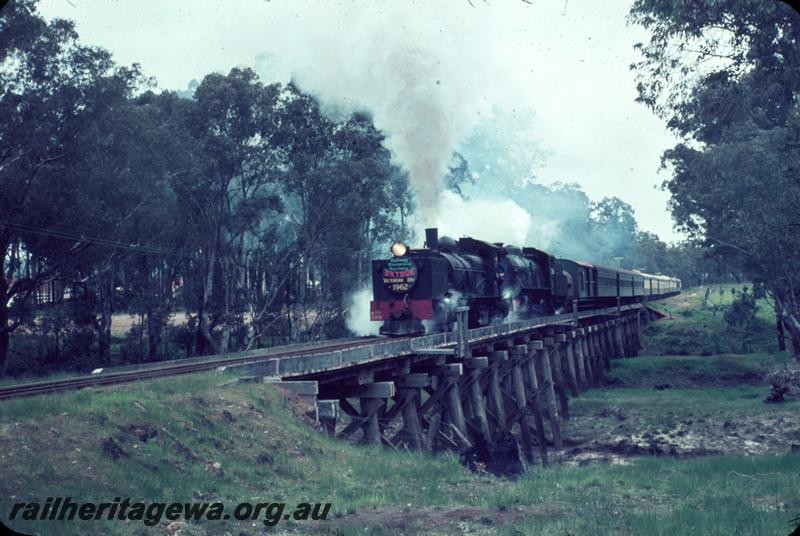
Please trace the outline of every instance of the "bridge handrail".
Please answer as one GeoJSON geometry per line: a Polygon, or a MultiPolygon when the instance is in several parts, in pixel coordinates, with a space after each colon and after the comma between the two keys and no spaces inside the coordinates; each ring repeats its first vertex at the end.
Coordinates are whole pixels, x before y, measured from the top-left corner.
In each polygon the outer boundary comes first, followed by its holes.
{"type": "MultiPolygon", "coordinates": [[[[301,355],[274,359],[274,375],[285,379],[360,365],[380,360],[397,358],[422,352],[427,349],[443,348],[457,345],[458,331],[451,331],[410,338],[389,340],[351,349],[339,350],[326,354],[301,355]]],[[[571,325],[575,317],[573,312],[546,316],[471,329],[467,331],[469,343],[486,341],[532,330],[538,328],[555,325],[571,325]]],[[[578,313],[578,318],[582,319],[600,316],[616,316],[618,311],[629,311],[643,308],[642,303],[623,306],[591,310],[578,313]]]]}

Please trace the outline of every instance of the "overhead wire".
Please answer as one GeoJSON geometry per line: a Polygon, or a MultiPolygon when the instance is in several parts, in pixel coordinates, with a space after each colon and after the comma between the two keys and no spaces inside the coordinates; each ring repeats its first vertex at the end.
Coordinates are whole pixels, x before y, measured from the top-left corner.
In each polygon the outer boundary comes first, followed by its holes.
{"type": "Polygon", "coordinates": [[[201,256],[196,253],[188,252],[184,250],[176,249],[171,249],[153,245],[121,241],[103,237],[91,236],[57,229],[41,227],[17,222],[7,221],[4,225],[24,232],[61,239],[88,243],[118,249],[123,249],[145,253],[191,259],[197,259],[201,256]]]}

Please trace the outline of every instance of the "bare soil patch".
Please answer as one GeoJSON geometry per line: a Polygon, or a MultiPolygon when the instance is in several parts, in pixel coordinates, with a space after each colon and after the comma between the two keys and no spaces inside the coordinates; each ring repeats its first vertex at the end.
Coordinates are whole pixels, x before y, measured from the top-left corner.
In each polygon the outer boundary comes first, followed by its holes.
{"type": "Polygon", "coordinates": [[[359,527],[363,534],[364,527],[383,527],[387,532],[397,536],[417,534],[421,531],[432,534],[462,534],[466,526],[474,527],[482,526],[488,529],[497,526],[513,526],[524,519],[539,516],[546,517],[561,516],[570,512],[567,504],[558,502],[523,505],[505,508],[459,507],[442,507],[416,508],[409,505],[402,508],[377,507],[363,509],[346,514],[338,518],[329,520],[328,526],[332,529],[344,530],[348,535],[347,527],[359,527]]]}
{"type": "Polygon", "coordinates": [[[727,454],[745,454],[749,455],[788,452],[795,445],[800,444],[800,424],[797,419],[792,420],[781,417],[766,418],[762,417],[733,420],[730,415],[708,416],[696,420],[688,419],[659,426],[644,424],[632,412],[628,421],[620,422],[617,417],[604,415],[600,411],[594,415],[575,416],[565,428],[568,436],[568,443],[573,445],[565,450],[562,459],[567,462],[584,463],[599,461],[623,463],[625,459],[641,456],[666,456],[685,457],[727,454]]]}
{"type": "MultiPolygon", "coordinates": [[[[683,411],[675,411],[674,407],[660,408],[655,395],[650,405],[643,388],[643,399],[635,404],[622,404],[618,407],[577,408],[562,428],[565,446],[560,460],[571,463],[583,464],[597,461],[623,463],[640,456],[660,456],[689,457],[730,454],[754,455],[783,453],[800,449],[800,421],[797,417],[798,405],[795,401],[782,404],[763,404],[757,390],[752,395],[753,404],[747,410],[733,397],[729,408],[723,401],[703,407],[702,403],[683,411]]],[[[698,390],[689,388],[673,390],[680,396],[693,397],[698,390]]],[[[660,391],[650,390],[654,395],[660,391]]]]}
{"type": "MultiPolygon", "coordinates": [[[[113,337],[125,337],[135,325],[139,325],[139,320],[137,316],[128,314],[117,314],[112,315],[111,330],[113,337]]],[[[172,326],[181,326],[185,325],[187,320],[184,313],[174,313],[169,316],[168,324],[172,326]]]]}

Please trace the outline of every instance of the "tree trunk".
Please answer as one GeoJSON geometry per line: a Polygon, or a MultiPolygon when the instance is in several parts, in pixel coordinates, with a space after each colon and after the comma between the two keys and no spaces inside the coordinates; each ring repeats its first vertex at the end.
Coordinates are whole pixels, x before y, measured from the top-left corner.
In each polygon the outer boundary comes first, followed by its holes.
{"type": "Polygon", "coordinates": [[[219,348],[219,353],[223,354],[227,354],[229,350],[229,346],[232,329],[232,302],[233,288],[235,285],[235,277],[233,263],[227,262],[223,264],[224,272],[222,275],[223,289],[223,323],[219,348]]]}
{"type": "Polygon", "coordinates": [[[185,357],[188,358],[192,356],[193,342],[193,337],[189,334],[195,330],[195,321],[193,316],[188,311],[185,313],[187,329],[185,340],[185,357]]]}
{"type": "Polygon", "coordinates": [[[797,361],[800,361],[800,323],[795,315],[789,313],[784,319],[784,325],[790,333],[792,339],[792,343],[794,356],[797,361]]]}
{"type": "Polygon", "coordinates": [[[9,309],[8,307],[9,299],[8,295],[9,285],[13,273],[6,274],[4,269],[6,265],[6,256],[8,249],[8,242],[5,240],[0,240],[0,377],[5,376],[10,344],[9,321],[9,309]]]}
{"type": "MultiPolygon", "coordinates": [[[[205,340],[202,334],[202,320],[204,312],[204,308],[201,299],[201,303],[198,308],[197,315],[197,321],[196,326],[193,326],[195,334],[194,338],[195,342],[193,355],[204,355],[205,349],[205,340]]],[[[188,351],[192,351],[190,347],[188,351]]]]}
{"type": "Polygon", "coordinates": [[[0,377],[5,375],[6,371],[10,342],[10,338],[8,328],[9,312],[6,297],[5,280],[0,281],[0,377]]]}
{"type": "Polygon", "coordinates": [[[784,319],[784,324],[788,331],[789,331],[792,338],[794,354],[796,359],[800,360],[800,323],[793,314],[789,313],[784,319]]]}
{"type": "Polygon", "coordinates": [[[782,314],[782,308],[779,302],[776,299],[774,304],[776,317],[776,325],[779,351],[785,351],[786,349],[785,337],[783,325],[782,314]]]}
{"type": "Polygon", "coordinates": [[[213,293],[214,277],[214,273],[216,261],[216,252],[213,248],[208,256],[201,307],[198,313],[198,354],[203,355],[209,353],[215,353],[215,347],[211,331],[211,320],[209,310],[213,293]]]}
{"type": "Polygon", "coordinates": [[[150,311],[147,316],[148,353],[148,362],[157,361],[159,357],[159,347],[161,342],[164,323],[160,312],[150,311]]]}
{"type": "Polygon", "coordinates": [[[220,342],[220,346],[219,353],[223,354],[227,354],[229,349],[229,344],[231,331],[230,326],[226,323],[223,328],[221,333],[220,342]]]}
{"type": "Polygon", "coordinates": [[[144,326],[144,313],[140,313],[138,316],[138,320],[139,324],[138,329],[138,336],[137,357],[138,361],[142,363],[144,356],[143,344],[144,326]]]}
{"type": "Polygon", "coordinates": [[[99,276],[99,286],[100,310],[101,316],[98,328],[98,341],[100,362],[104,364],[110,363],[111,359],[111,328],[112,324],[114,281],[113,273],[107,271],[99,276]]]}
{"type": "Polygon", "coordinates": [[[800,322],[798,318],[800,314],[798,311],[797,303],[791,295],[783,295],[777,292],[772,292],[778,306],[783,310],[782,320],[784,326],[789,333],[792,339],[794,357],[800,362],[800,322]]]}

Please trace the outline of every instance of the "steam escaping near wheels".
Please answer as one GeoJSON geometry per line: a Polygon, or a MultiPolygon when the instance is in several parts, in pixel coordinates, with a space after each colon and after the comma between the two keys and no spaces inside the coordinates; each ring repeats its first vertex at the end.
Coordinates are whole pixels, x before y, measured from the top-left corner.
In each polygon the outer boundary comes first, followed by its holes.
{"type": "Polygon", "coordinates": [[[369,320],[370,316],[370,303],[372,295],[372,290],[368,285],[360,288],[351,294],[348,300],[345,321],[346,326],[354,335],[363,336],[378,335],[380,326],[376,323],[369,320]]]}

